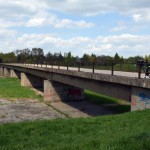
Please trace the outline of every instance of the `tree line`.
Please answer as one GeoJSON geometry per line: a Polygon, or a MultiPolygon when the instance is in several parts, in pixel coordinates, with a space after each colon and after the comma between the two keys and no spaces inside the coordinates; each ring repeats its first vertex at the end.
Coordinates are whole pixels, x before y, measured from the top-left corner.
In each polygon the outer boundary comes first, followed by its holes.
{"type": "Polygon", "coordinates": [[[136,56],[127,58],[124,58],[117,53],[112,57],[112,56],[101,55],[97,56],[98,55],[92,54],[90,55],[85,53],[82,57],[74,56],[70,53],[72,52],[65,53],[63,56],[60,51],[60,53],[51,53],[50,51],[46,54],[45,55],[43,49],[39,48],[32,48],[32,50],[31,50],[27,48],[26,49],[18,50],[13,51],[9,53],[0,53],[0,63],[21,63],[48,64],[53,64],[53,65],[57,64],[64,65],[68,65],[72,66],[77,64],[78,63],[83,66],[87,66],[93,64],[93,63],[99,65],[107,65],[121,63],[135,63],[139,60],[145,60],[149,62],[150,62],[150,55],[148,55],[144,57],[140,56],[136,56]]]}

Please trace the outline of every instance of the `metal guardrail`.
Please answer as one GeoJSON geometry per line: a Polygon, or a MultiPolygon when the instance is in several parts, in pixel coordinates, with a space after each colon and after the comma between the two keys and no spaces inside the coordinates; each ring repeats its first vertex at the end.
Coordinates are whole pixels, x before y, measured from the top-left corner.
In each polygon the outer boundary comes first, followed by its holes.
{"type": "Polygon", "coordinates": [[[39,63],[41,64],[37,63],[35,64],[27,63],[22,63],[22,65],[29,66],[44,67],[46,68],[51,67],[53,70],[53,68],[57,69],[61,69],[63,66],[63,69],[70,70],[74,69],[75,70],[79,72],[84,69],[88,69],[92,70],[90,72],[94,74],[98,70],[104,70],[108,71],[109,70],[111,75],[113,76],[115,71],[130,72],[132,72],[137,73],[137,77],[140,79],[141,78],[141,74],[144,73],[145,73],[145,77],[146,77],[146,73],[147,72],[143,71],[142,65],[140,65],[133,63],[119,63],[99,64],[95,63],[87,64],[86,65],[81,63],[74,63],[73,65],[69,65],[69,63],[65,63],[57,62],[59,63],[53,62],[46,62],[44,63],[39,63]]]}
{"type": "Polygon", "coordinates": [[[46,68],[51,67],[53,70],[53,68],[58,69],[63,69],[61,68],[68,70],[75,70],[79,72],[84,70],[82,69],[87,69],[91,70],[90,72],[94,74],[95,73],[97,73],[97,70],[109,71],[109,74],[113,76],[113,75],[117,75],[115,73],[118,71],[122,71],[123,73],[128,72],[132,72],[137,73],[137,74],[136,78],[137,76],[140,80],[142,73],[142,78],[144,73],[146,78],[147,75],[150,79],[150,67],[149,70],[143,67],[144,62],[132,63],[95,63],[79,62],[75,62],[71,64],[59,61],[46,61],[43,63],[16,63],[19,64],[27,66],[45,67],[46,68]]]}

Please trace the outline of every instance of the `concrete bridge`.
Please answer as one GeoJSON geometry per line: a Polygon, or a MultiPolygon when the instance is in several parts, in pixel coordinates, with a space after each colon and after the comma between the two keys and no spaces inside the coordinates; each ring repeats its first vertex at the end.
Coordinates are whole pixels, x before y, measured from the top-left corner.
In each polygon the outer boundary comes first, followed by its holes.
{"type": "Polygon", "coordinates": [[[41,67],[30,66],[15,64],[0,64],[0,76],[9,77],[16,77],[21,79],[21,85],[27,87],[42,88],[44,92],[44,100],[47,102],[59,101],[64,100],[79,100],[84,99],[84,89],[90,90],[96,92],[117,98],[119,98],[127,101],[131,101],[131,109],[132,111],[136,110],[140,110],[150,108],[150,79],[139,79],[135,77],[120,76],[104,74],[84,72],[80,72],[73,70],[66,70],[53,68],[41,67]]]}

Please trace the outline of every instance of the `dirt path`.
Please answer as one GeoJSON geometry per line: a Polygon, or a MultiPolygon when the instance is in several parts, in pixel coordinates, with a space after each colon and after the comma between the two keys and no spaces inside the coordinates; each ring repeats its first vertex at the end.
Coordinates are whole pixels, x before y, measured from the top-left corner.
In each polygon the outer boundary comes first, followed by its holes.
{"type": "Polygon", "coordinates": [[[25,121],[36,120],[51,119],[60,118],[64,118],[66,117],[62,114],[58,112],[51,107],[50,107],[43,103],[33,100],[19,100],[13,101],[2,99],[0,99],[0,123],[14,122],[25,121]]]}

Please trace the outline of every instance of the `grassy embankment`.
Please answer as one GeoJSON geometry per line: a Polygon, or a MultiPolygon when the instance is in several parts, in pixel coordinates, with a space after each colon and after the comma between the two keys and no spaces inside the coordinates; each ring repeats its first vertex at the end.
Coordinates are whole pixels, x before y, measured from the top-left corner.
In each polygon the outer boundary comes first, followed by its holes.
{"type": "Polygon", "coordinates": [[[100,117],[81,119],[60,119],[48,121],[37,121],[20,123],[16,123],[6,124],[0,125],[0,150],[18,150],[22,149],[41,150],[78,150],[76,149],[83,150],[149,150],[150,146],[150,110],[144,110],[146,111],[132,112],[126,113],[118,115],[113,115],[100,117]]]}
{"type": "Polygon", "coordinates": [[[25,87],[21,87],[19,79],[13,78],[0,78],[0,98],[4,98],[17,99],[17,98],[20,99],[20,98],[23,99],[21,98],[26,99],[35,99],[42,100],[42,97],[38,95],[32,90],[29,88],[25,87]]]}

